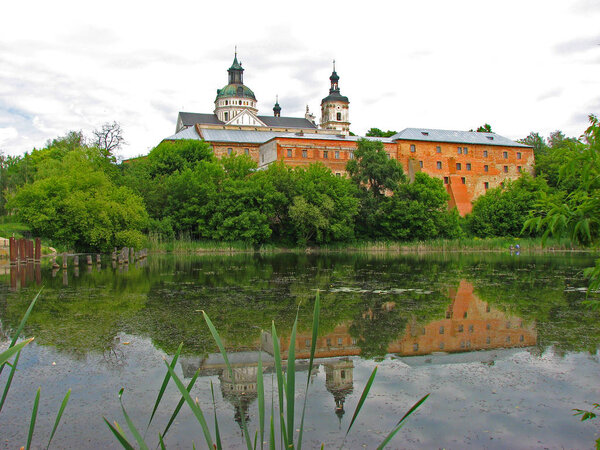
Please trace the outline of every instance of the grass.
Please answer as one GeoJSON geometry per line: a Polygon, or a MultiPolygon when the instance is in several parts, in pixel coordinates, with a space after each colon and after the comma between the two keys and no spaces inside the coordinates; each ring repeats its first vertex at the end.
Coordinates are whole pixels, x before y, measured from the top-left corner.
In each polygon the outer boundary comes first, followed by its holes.
{"type": "Polygon", "coordinates": [[[0,237],[8,238],[13,236],[13,234],[15,238],[22,238],[30,235],[30,228],[26,225],[19,222],[12,216],[0,216],[0,237]]]}
{"type": "MultiPolygon", "coordinates": [[[[299,424],[295,415],[296,386],[295,339],[298,320],[297,316],[292,328],[286,370],[284,371],[275,324],[272,322],[271,331],[273,338],[273,354],[275,365],[276,393],[272,393],[269,421],[268,445],[270,449],[280,448],[301,450],[304,431],[304,422],[306,411],[306,401],[310,385],[320,321],[320,300],[317,292],[313,314],[312,338],[308,372],[301,417],[299,424]]],[[[165,449],[164,438],[184,402],[189,406],[202,431],[207,448],[222,449],[220,430],[217,418],[212,383],[211,390],[213,399],[214,435],[197,399],[192,399],[190,392],[198,376],[199,369],[186,387],[174,370],[182,348],[181,344],[170,363],[165,358],[166,374],[160,389],[146,430],[149,428],[169,382],[173,380],[182,397],[163,432],[158,435],[158,446],[165,449]]],[[[264,448],[266,412],[262,359],[259,352],[257,377],[258,411],[258,429],[251,434],[245,419],[245,413],[241,413],[243,436],[248,449],[264,448]]],[[[123,388],[119,392],[119,398],[126,425],[140,450],[149,448],[144,438],[129,416],[123,404],[123,388]]],[[[377,373],[376,366],[364,388],[340,448],[342,448],[366,400],[377,373]]],[[[234,379],[233,372],[224,346],[219,334],[208,315],[203,311],[204,319],[223,357],[230,378],[234,379]]],[[[406,420],[427,398],[427,394],[412,406],[396,424],[377,448],[384,448],[404,425],[406,420]]],[[[115,420],[112,424],[104,417],[105,423],[123,448],[131,449],[135,447],[121,426],[115,420]]]]}

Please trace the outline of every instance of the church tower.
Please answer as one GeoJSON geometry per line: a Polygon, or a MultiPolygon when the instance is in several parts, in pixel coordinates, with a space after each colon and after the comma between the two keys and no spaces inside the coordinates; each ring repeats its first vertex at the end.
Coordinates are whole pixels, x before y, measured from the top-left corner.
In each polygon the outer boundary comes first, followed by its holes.
{"type": "Polygon", "coordinates": [[[258,111],[256,98],[252,90],[243,84],[243,75],[244,69],[237,59],[237,50],[236,50],[233,63],[228,70],[228,84],[223,88],[217,90],[217,96],[215,100],[215,108],[214,112],[218,119],[228,124],[237,125],[252,125],[259,126],[264,125],[255,117],[258,111]]]}
{"type": "Polygon", "coordinates": [[[349,135],[349,102],[348,98],[340,94],[339,83],[339,77],[336,72],[335,67],[335,59],[333,62],[333,71],[330,77],[331,85],[328,96],[322,99],[321,106],[321,121],[320,125],[322,129],[338,130],[340,134],[349,135]]]}

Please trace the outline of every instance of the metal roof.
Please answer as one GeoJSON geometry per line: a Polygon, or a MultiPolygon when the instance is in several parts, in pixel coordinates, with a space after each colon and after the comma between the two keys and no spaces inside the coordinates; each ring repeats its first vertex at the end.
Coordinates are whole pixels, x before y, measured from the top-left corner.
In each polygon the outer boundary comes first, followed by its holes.
{"type": "Polygon", "coordinates": [[[509,139],[494,133],[447,130],[420,128],[407,128],[392,136],[390,140],[408,140],[470,144],[516,147],[530,148],[529,146],[515,142],[509,139]]]}
{"type": "Polygon", "coordinates": [[[202,136],[206,141],[215,142],[247,143],[252,143],[261,144],[276,137],[287,133],[279,132],[246,130],[211,129],[201,129],[202,136]]]}
{"type": "MultiPolygon", "coordinates": [[[[318,127],[313,123],[305,118],[287,117],[262,116],[256,116],[266,125],[270,127],[295,128],[310,128],[315,129],[318,127]]],[[[209,125],[225,125],[225,123],[219,120],[215,114],[179,112],[179,116],[181,119],[183,126],[192,126],[196,124],[209,125]]]]}
{"type": "Polygon", "coordinates": [[[196,133],[195,127],[191,126],[193,127],[186,128],[173,135],[166,138],[163,140],[170,140],[191,139],[199,140],[201,139],[197,132],[196,133]]]}
{"type": "Polygon", "coordinates": [[[183,126],[192,126],[198,123],[199,124],[224,125],[224,122],[220,121],[215,114],[197,113],[183,112],[179,112],[179,117],[181,118],[183,126]]]}
{"type": "Polygon", "coordinates": [[[277,137],[285,138],[304,139],[324,140],[345,141],[355,142],[361,139],[365,139],[371,141],[380,141],[384,143],[391,143],[395,142],[390,138],[376,137],[350,136],[351,135],[346,136],[326,134],[322,134],[306,133],[301,134],[295,133],[280,133],[277,137]]]}

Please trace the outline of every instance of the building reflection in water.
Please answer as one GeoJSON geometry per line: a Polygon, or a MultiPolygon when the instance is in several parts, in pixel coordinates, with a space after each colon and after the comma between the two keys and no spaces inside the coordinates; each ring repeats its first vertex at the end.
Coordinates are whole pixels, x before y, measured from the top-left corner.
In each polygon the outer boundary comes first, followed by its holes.
{"type": "MultiPolygon", "coordinates": [[[[443,318],[424,325],[414,321],[408,323],[401,337],[388,344],[388,352],[403,356],[414,356],[431,355],[425,362],[430,363],[437,357],[440,363],[466,362],[473,358],[464,358],[465,353],[477,350],[491,350],[534,346],[538,340],[534,324],[525,324],[521,318],[509,316],[485,303],[474,294],[472,284],[462,279],[457,288],[449,293],[452,300],[443,318]]],[[[241,426],[241,414],[248,421],[249,406],[257,399],[257,377],[258,351],[232,351],[227,354],[233,371],[232,379],[220,353],[211,354],[204,358],[182,357],[180,361],[185,378],[191,378],[198,368],[202,377],[218,375],[223,398],[234,406],[235,419],[241,426]]],[[[312,377],[316,376],[322,366],[325,372],[325,383],[327,391],[331,393],[340,424],[345,411],[344,406],[346,399],[353,391],[353,361],[347,357],[361,354],[356,338],[349,334],[350,323],[341,323],[331,332],[318,338],[315,353],[316,359],[312,377]]],[[[296,372],[308,371],[308,361],[301,361],[310,358],[311,332],[297,333],[296,344],[296,372]]],[[[273,373],[274,369],[272,336],[264,331],[256,345],[262,349],[263,370],[265,374],[273,373]]],[[[472,354],[475,359],[484,362],[493,361],[498,352],[472,354]]],[[[285,338],[280,338],[280,346],[283,360],[287,358],[289,343],[285,338]]],[[[420,365],[419,358],[403,359],[410,365],[420,365]]],[[[392,301],[381,305],[389,310],[396,306],[392,301]]]]}

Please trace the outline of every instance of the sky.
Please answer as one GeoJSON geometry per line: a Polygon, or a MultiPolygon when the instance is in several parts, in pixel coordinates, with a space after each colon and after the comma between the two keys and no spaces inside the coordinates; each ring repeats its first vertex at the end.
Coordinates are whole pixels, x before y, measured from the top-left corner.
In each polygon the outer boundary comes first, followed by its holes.
{"type": "Polygon", "coordinates": [[[600,114],[600,0],[410,1],[261,1],[195,2],[116,1],[90,2],[58,1],[3,2],[0,32],[0,152],[16,156],[44,146],[47,140],[80,130],[87,135],[107,122],[120,122],[126,141],[118,156],[125,158],[144,154],[174,132],[178,111],[212,113],[217,89],[227,84],[227,68],[231,65],[235,45],[245,70],[243,82],[257,94],[259,114],[270,115],[277,94],[284,116],[304,117],[306,104],[319,119],[321,99],[328,95],[329,79],[335,58],[341,93],[349,98],[351,131],[362,136],[370,127],[398,131],[410,127],[468,130],[488,122],[496,133],[516,140],[534,131],[544,136],[560,128],[567,136],[580,136],[588,125],[588,114],[600,114]]]}

